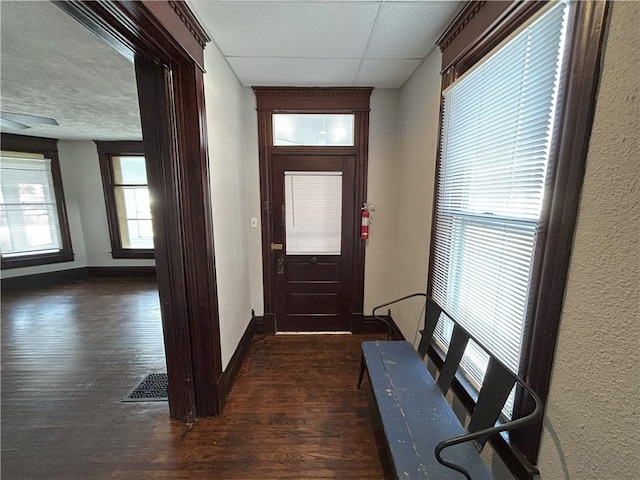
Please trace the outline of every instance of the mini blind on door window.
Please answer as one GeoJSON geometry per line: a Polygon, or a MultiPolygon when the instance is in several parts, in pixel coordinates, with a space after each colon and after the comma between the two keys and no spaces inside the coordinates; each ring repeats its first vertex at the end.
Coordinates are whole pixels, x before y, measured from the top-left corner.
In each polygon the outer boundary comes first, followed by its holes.
{"type": "Polygon", "coordinates": [[[284,172],[285,190],[286,255],[341,255],[342,197],[342,172],[297,172],[284,172]]]}
{"type": "MultiPolygon", "coordinates": [[[[431,275],[432,296],[437,303],[447,311],[514,372],[518,371],[527,316],[536,241],[542,225],[541,220],[560,78],[569,7],[564,3],[556,3],[500,46],[484,61],[445,91],[434,237],[434,260],[431,275]]],[[[462,363],[465,373],[477,384],[481,384],[488,357],[471,342],[462,363]]],[[[452,326],[442,319],[436,330],[437,341],[447,349],[452,326]]]]}

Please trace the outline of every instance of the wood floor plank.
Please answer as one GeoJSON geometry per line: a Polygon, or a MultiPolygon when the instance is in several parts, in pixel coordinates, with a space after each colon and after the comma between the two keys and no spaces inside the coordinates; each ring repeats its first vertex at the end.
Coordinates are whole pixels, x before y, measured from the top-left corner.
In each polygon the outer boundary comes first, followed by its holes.
{"type": "Polygon", "coordinates": [[[2,419],[1,443],[2,479],[26,479],[296,479],[382,479],[383,475],[364,394],[355,388],[360,356],[359,342],[376,337],[344,335],[287,335],[255,338],[230,394],[222,417],[202,419],[190,426],[169,419],[166,402],[144,402],[124,403],[120,401],[147,373],[165,370],[158,296],[155,283],[149,279],[93,279],[35,291],[2,296],[2,419]]]}

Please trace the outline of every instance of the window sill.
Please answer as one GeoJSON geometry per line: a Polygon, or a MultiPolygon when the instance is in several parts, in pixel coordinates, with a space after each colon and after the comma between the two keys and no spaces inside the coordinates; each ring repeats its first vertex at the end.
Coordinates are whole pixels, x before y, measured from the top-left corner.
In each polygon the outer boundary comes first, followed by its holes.
{"type": "Polygon", "coordinates": [[[117,259],[154,259],[155,257],[153,249],[123,249],[112,251],[112,258],[117,259]]]}
{"type": "Polygon", "coordinates": [[[2,258],[0,265],[2,269],[9,269],[43,265],[58,263],[69,262],[74,261],[74,254],[69,252],[59,252],[55,253],[7,258],[2,258]]]}
{"type": "MultiPolygon", "coordinates": [[[[508,433],[504,433],[488,438],[496,454],[498,454],[506,466],[517,479],[522,480],[531,480],[540,473],[535,466],[531,465],[517,447],[509,440],[508,433]]],[[[478,393],[471,383],[461,374],[457,373],[451,384],[451,388],[453,392],[470,415],[473,411],[477,402],[478,393]]],[[[430,360],[434,363],[438,370],[442,368],[445,356],[444,352],[438,348],[431,345],[427,353],[430,360]]]]}

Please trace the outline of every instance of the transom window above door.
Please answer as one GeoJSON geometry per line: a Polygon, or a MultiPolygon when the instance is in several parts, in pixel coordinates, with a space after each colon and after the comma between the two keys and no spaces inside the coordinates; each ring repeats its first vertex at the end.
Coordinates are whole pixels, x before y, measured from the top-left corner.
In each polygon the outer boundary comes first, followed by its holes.
{"type": "Polygon", "coordinates": [[[354,146],[354,114],[277,114],[273,113],[272,117],[273,133],[273,146],[354,146]]]}

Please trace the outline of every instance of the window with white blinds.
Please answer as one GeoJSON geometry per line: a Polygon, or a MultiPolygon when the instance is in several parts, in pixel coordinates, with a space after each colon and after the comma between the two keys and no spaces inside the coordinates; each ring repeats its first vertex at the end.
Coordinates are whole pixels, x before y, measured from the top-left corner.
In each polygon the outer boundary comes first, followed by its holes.
{"type": "Polygon", "coordinates": [[[39,154],[14,158],[3,153],[0,157],[0,248],[3,259],[58,252],[63,248],[50,160],[39,154]]]}
{"type": "Polygon", "coordinates": [[[284,175],[285,187],[286,247],[286,255],[341,255],[342,197],[342,172],[286,171],[284,175]]]}
{"type": "MultiPolygon", "coordinates": [[[[518,371],[527,319],[530,308],[529,299],[537,238],[542,226],[541,220],[554,128],[554,120],[560,82],[569,6],[563,1],[552,5],[499,46],[484,60],[443,92],[444,100],[438,190],[435,217],[433,264],[430,276],[432,297],[510,369],[518,371]]],[[[488,360],[486,354],[471,341],[461,365],[468,378],[477,385],[481,384],[488,360]]],[[[451,333],[451,323],[442,318],[436,329],[437,342],[446,350],[451,333]]],[[[512,399],[504,411],[508,415],[512,407],[512,399]]]]}

